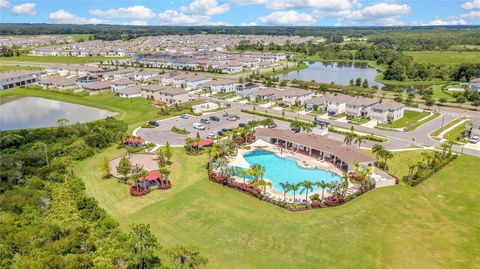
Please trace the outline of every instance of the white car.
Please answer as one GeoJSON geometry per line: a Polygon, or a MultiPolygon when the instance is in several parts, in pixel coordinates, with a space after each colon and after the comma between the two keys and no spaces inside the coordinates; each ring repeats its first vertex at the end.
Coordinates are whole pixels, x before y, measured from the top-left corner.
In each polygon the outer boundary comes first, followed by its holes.
{"type": "Polygon", "coordinates": [[[205,125],[204,125],[200,123],[194,123],[193,126],[194,129],[203,130],[207,129],[206,128],[205,125]]]}
{"type": "Polygon", "coordinates": [[[228,115],[226,118],[227,120],[232,121],[236,121],[236,117],[232,115],[228,115]]]}
{"type": "Polygon", "coordinates": [[[479,142],[480,141],[480,137],[478,136],[474,136],[472,137],[471,137],[469,142],[473,144],[475,144],[479,142]]]}

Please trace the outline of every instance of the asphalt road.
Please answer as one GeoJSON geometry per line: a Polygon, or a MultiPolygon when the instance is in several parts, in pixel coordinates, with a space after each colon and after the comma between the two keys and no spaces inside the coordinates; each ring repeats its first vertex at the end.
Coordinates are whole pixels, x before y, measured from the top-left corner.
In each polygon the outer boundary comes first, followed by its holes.
{"type": "MultiPolygon", "coordinates": [[[[254,106],[247,104],[242,104],[231,102],[231,107],[222,111],[203,116],[191,116],[187,119],[182,119],[179,117],[172,118],[160,121],[160,126],[152,129],[139,129],[136,134],[151,142],[162,145],[168,142],[173,145],[183,145],[184,139],[188,136],[193,137],[198,132],[203,139],[209,134],[217,132],[223,128],[229,128],[236,127],[241,122],[246,123],[251,120],[261,120],[263,117],[240,112],[241,109],[252,110],[254,106]],[[203,124],[208,128],[205,130],[197,130],[193,128],[193,123],[200,122],[200,118],[207,118],[212,115],[218,116],[221,120],[210,124],[203,124]],[[189,135],[180,135],[169,131],[174,126],[187,129],[190,133],[189,135]],[[240,116],[240,119],[234,122],[226,120],[223,116],[225,112],[240,116]]],[[[388,141],[382,144],[389,149],[402,149],[410,146],[419,145],[431,147],[438,147],[441,143],[429,137],[430,133],[438,129],[459,117],[464,116],[475,118],[480,118],[480,112],[472,111],[465,111],[449,108],[435,107],[434,109],[443,114],[412,131],[408,132],[402,132],[388,131],[354,125],[347,123],[330,120],[324,120],[336,126],[349,129],[353,126],[355,130],[367,133],[372,133],[388,137],[388,141]]],[[[297,113],[285,111],[286,116],[297,117],[307,120],[314,120],[313,116],[297,114],[297,113]]],[[[265,111],[276,114],[281,115],[282,111],[257,107],[257,111],[265,111]]],[[[480,156],[480,151],[464,148],[464,153],[480,156]]],[[[289,128],[289,123],[277,120],[278,128],[289,128]]],[[[330,133],[328,137],[338,140],[343,140],[342,136],[330,133]]],[[[376,142],[365,142],[362,147],[372,147],[376,142]]],[[[462,150],[462,146],[454,146],[454,150],[459,152],[462,150]]],[[[225,102],[227,101],[210,98],[206,98],[207,100],[225,102]]]]}

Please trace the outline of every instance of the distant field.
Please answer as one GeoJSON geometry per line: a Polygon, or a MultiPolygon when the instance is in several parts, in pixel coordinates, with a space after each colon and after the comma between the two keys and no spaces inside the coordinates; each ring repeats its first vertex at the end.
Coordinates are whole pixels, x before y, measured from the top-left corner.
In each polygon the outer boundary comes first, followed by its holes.
{"type": "Polygon", "coordinates": [[[27,70],[39,70],[42,68],[38,67],[30,66],[10,65],[4,65],[0,64],[0,72],[2,72],[6,71],[22,69],[27,70]]]}
{"type": "Polygon", "coordinates": [[[96,62],[108,60],[124,59],[128,59],[130,57],[108,57],[98,56],[86,57],[64,56],[36,56],[20,55],[22,56],[6,57],[0,57],[0,62],[6,61],[13,62],[24,62],[47,63],[51,63],[74,64],[80,64],[96,62]]]}
{"type": "Polygon", "coordinates": [[[405,55],[412,56],[414,60],[419,63],[444,64],[450,64],[473,63],[480,63],[480,52],[471,52],[449,51],[406,51],[408,52],[403,52],[405,55]]]}

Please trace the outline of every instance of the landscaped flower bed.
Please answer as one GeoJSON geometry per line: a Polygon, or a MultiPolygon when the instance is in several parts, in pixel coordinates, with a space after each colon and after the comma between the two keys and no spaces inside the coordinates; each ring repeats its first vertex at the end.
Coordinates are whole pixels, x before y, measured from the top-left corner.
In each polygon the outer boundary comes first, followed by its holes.
{"type": "Polygon", "coordinates": [[[130,190],[130,194],[133,196],[139,197],[137,196],[143,196],[149,193],[150,193],[150,189],[146,188],[148,189],[142,189],[136,190],[138,189],[134,186],[131,186],[130,190]]]}

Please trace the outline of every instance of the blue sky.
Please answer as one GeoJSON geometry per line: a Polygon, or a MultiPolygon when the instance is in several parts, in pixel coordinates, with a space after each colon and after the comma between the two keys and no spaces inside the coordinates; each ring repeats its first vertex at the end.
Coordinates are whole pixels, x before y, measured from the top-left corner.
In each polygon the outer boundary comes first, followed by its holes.
{"type": "Polygon", "coordinates": [[[403,25],[480,25],[480,0],[412,0],[408,1],[394,0],[382,0],[378,1],[364,0],[149,0],[115,0],[65,0],[61,1],[49,0],[0,0],[1,22],[20,22],[94,24],[165,25],[297,25],[340,26],[403,25]]]}

